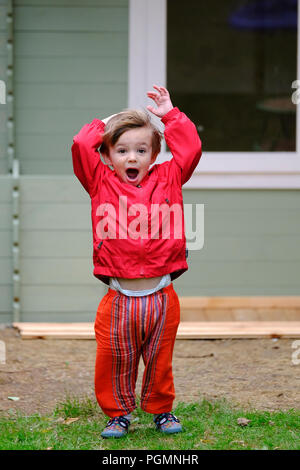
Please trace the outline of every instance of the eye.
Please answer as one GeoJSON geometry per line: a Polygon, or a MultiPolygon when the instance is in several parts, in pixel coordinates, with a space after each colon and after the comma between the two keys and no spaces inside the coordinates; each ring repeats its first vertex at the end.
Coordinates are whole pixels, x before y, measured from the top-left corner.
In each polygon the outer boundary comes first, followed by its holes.
{"type": "Polygon", "coordinates": [[[144,149],[139,149],[138,152],[142,154],[146,152],[146,150],[144,149]]]}
{"type": "Polygon", "coordinates": [[[118,149],[118,153],[124,154],[125,153],[125,149],[118,149]]]}

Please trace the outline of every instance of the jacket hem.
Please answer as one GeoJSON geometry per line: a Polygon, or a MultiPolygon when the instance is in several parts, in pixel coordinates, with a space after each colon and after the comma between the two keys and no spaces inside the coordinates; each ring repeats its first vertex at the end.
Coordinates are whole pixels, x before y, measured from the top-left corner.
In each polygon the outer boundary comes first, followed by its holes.
{"type": "Polygon", "coordinates": [[[109,268],[101,267],[96,267],[93,272],[93,274],[95,277],[109,286],[109,281],[110,277],[120,277],[129,279],[148,278],[162,276],[166,274],[170,274],[172,281],[176,279],[189,269],[186,263],[181,264],[183,265],[170,267],[169,269],[161,269],[158,273],[157,271],[149,272],[145,275],[141,275],[138,273],[132,273],[128,274],[128,271],[124,272],[120,271],[117,274],[115,270],[111,271],[109,268]]]}

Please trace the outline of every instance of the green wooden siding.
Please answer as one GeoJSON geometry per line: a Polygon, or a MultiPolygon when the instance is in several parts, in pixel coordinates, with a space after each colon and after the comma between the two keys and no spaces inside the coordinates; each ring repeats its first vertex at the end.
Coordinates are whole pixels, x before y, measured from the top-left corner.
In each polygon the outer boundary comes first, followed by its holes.
{"type": "Polygon", "coordinates": [[[24,176],[21,181],[22,200],[21,205],[21,287],[22,321],[93,321],[99,303],[106,290],[104,285],[93,276],[92,253],[92,239],[90,213],[90,199],[75,177],[43,176],[36,177],[24,176]]]}
{"type": "MultiPolygon", "coordinates": [[[[72,138],[87,121],[114,113],[127,106],[128,16],[128,0],[18,0],[14,2],[15,26],[15,91],[16,148],[21,167],[20,188],[20,231],[21,321],[52,322],[93,321],[99,303],[108,288],[93,276],[90,199],[73,174],[71,155],[72,138]]],[[[189,252],[189,270],[173,283],[180,296],[300,295],[300,193],[296,190],[184,190],[184,204],[204,204],[204,246],[202,250],[189,252]]],[[[7,174],[5,106],[0,106],[0,323],[12,322],[12,259],[11,202],[12,180],[7,174]]],[[[5,79],[6,61],[5,0],[0,0],[0,79],[5,79]]],[[[186,225],[192,222],[186,219],[186,225]]]]}
{"type": "Polygon", "coordinates": [[[189,204],[193,203],[204,204],[204,245],[202,250],[189,252],[189,271],[176,281],[179,295],[221,296],[282,295],[300,295],[300,193],[296,190],[184,190],[184,203],[189,204]]]}
{"type": "MultiPolygon", "coordinates": [[[[11,179],[7,174],[8,170],[7,151],[7,138],[6,134],[7,128],[7,122],[6,105],[0,103],[0,323],[7,323],[11,322],[12,303],[12,250],[11,246],[12,242],[11,217],[11,203],[12,183],[11,179]]],[[[6,0],[0,0],[0,79],[6,83],[7,51],[6,40],[7,42],[6,23],[6,0]]]]}
{"type": "MultiPolygon", "coordinates": [[[[0,0],[0,80],[6,82],[6,66],[7,62],[6,55],[7,51],[6,46],[7,35],[6,34],[6,0],[0,0]]],[[[5,105],[0,103],[0,174],[6,174],[8,170],[6,149],[7,145],[6,134],[6,109],[5,105]]]]}
{"type": "Polygon", "coordinates": [[[11,240],[12,236],[11,227],[11,179],[7,176],[0,175],[0,323],[7,323],[11,322],[12,302],[12,261],[11,240]]]}
{"type": "Polygon", "coordinates": [[[101,118],[119,111],[127,106],[128,20],[128,0],[111,1],[103,0],[83,2],[62,0],[54,2],[40,0],[35,2],[15,1],[15,84],[16,106],[16,147],[22,174],[72,174],[70,151],[73,135],[78,132],[84,123],[90,121],[95,117],[101,118]]]}
{"type": "MultiPolygon", "coordinates": [[[[300,199],[298,191],[240,190],[184,190],[184,204],[205,204],[204,228],[205,234],[204,248],[199,251],[189,251],[189,270],[173,283],[179,295],[206,296],[274,295],[299,295],[300,280],[300,229],[300,199]]],[[[107,287],[93,276],[92,253],[92,240],[89,198],[75,177],[61,176],[36,177],[24,176],[21,183],[22,202],[21,207],[21,280],[22,321],[93,321],[100,301],[107,287]]]]}

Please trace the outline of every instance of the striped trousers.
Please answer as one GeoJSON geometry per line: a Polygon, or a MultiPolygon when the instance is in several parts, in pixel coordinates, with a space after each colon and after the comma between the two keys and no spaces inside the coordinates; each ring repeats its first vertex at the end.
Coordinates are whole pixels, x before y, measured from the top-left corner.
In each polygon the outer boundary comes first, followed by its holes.
{"type": "Polygon", "coordinates": [[[97,345],[95,372],[95,392],[98,403],[106,415],[113,417],[129,413],[136,408],[135,391],[139,363],[141,355],[145,366],[143,377],[141,395],[141,407],[144,411],[157,414],[171,411],[175,393],[172,370],[172,356],[177,331],[180,320],[180,309],[178,297],[171,283],[166,287],[149,295],[138,297],[130,297],[110,288],[99,304],[94,326],[97,345]]]}

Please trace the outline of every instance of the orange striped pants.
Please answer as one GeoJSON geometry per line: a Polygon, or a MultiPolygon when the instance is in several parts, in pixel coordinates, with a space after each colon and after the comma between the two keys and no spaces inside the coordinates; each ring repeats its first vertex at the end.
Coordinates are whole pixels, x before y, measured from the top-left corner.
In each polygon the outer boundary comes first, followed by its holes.
{"type": "Polygon", "coordinates": [[[136,408],[135,391],[140,356],[142,356],[145,367],[143,376],[141,396],[141,407],[144,411],[157,414],[171,411],[175,393],[172,370],[172,356],[177,331],[180,320],[180,307],[178,298],[172,283],[166,287],[150,295],[139,297],[130,297],[110,288],[99,304],[94,325],[97,345],[95,372],[95,392],[98,403],[106,415],[113,417],[129,413],[136,408]]]}

